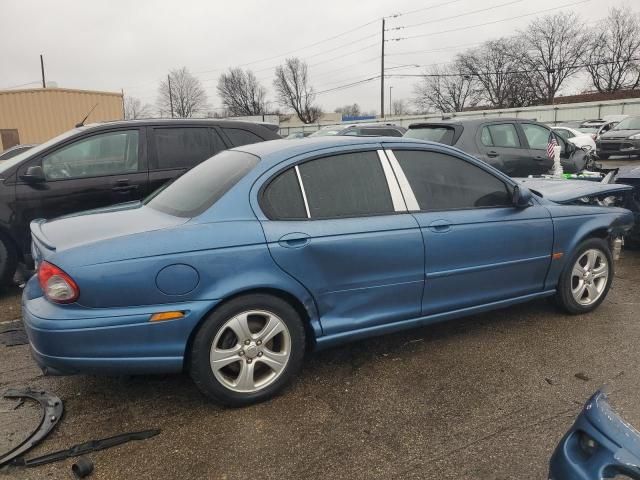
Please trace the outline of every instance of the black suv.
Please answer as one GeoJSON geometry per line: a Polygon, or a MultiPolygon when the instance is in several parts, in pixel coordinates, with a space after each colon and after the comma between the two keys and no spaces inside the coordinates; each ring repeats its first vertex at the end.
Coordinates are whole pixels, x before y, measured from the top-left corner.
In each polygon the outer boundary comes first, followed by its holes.
{"type": "Polygon", "coordinates": [[[279,138],[276,125],[250,123],[237,121],[165,119],[161,120],[120,121],[80,126],[10,159],[0,163],[0,282],[4,285],[10,282],[20,260],[30,265],[30,222],[37,218],[52,218],[80,211],[141,199],[204,160],[225,149],[279,138]]]}
{"type": "Polygon", "coordinates": [[[586,152],[565,141],[547,126],[534,121],[515,118],[499,118],[455,119],[434,122],[412,124],[404,136],[417,139],[428,140],[454,146],[486,162],[513,177],[522,177],[545,174],[553,167],[553,160],[547,156],[547,147],[550,134],[554,136],[561,147],[561,162],[566,173],[574,173],[583,170],[590,159],[586,152]]]}

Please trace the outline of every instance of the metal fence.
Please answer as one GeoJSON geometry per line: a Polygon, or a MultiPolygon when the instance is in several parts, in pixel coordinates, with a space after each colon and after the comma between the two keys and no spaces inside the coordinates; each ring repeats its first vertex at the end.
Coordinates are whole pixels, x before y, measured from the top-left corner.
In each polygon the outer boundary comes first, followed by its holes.
{"type": "MultiPolygon", "coordinates": [[[[601,118],[613,115],[640,115],[640,98],[632,99],[567,104],[549,105],[503,109],[495,109],[450,113],[445,114],[439,113],[405,116],[392,116],[382,119],[366,120],[366,123],[392,123],[406,127],[413,123],[424,121],[437,121],[447,117],[466,118],[473,118],[484,117],[488,118],[503,117],[512,117],[528,119],[554,125],[567,122],[601,118]]],[[[339,123],[321,123],[279,128],[280,135],[286,136],[294,132],[313,132],[323,127],[331,125],[339,125],[339,123]]],[[[359,122],[342,122],[352,124],[359,122]]]]}

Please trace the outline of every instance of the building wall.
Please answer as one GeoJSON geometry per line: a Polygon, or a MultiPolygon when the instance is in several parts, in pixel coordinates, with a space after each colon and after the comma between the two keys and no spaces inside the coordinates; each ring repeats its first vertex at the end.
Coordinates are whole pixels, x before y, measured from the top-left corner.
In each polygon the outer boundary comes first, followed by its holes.
{"type": "MultiPolygon", "coordinates": [[[[86,121],[86,123],[115,120],[120,120],[124,118],[122,95],[118,93],[51,88],[43,89],[17,90],[0,91],[0,130],[18,130],[20,144],[41,143],[72,128],[84,118],[94,105],[98,104],[86,121]]],[[[9,148],[0,144],[0,151],[9,148]]]]}

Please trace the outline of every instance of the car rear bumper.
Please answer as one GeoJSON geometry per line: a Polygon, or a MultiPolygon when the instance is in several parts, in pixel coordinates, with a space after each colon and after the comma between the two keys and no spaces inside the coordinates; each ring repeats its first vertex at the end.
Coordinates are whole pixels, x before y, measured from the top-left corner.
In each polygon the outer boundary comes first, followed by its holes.
{"type": "Polygon", "coordinates": [[[29,298],[29,288],[25,288],[22,305],[23,321],[31,348],[32,355],[45,374],[55,375],[83,373],[116,375],[178,372],[182,370],[187,343],[198,322],[215,303],[211,302],[195,302],[108,309],[85,308],[75,305],[62,306],[53,304],[41,296],[29,298]],[[181,319],[150,323],[151,314],[176,310],[184,312],[185,316],[181,319]]]}

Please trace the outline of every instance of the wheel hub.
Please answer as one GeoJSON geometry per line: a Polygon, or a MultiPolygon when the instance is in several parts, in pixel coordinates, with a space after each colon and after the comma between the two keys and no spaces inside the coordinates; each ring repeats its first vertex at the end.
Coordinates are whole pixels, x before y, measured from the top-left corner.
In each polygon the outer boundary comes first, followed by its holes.
{"type": "Polygon", "coordinates": [[[256,344],[255,342],[251,341],[249,345],[245,345],[243,349],[244,353],[244,356],[249,359],[252,359],[258,356],[260,349],[256,344]]]}

